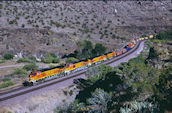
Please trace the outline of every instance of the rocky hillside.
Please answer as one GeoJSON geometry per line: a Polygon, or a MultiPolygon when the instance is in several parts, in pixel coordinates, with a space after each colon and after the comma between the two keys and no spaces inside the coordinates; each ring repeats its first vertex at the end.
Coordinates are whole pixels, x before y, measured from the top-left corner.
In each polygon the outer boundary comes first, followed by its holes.
{"type": "Polygon", "coordinates": [[[24,56],[31,54],[39,57],[44,56],[45,53],[49,52],[53,52],[60,56],[69,53],[73,51],[77,48],[76,43],[79,40],[89,40],[95,43],[101,43],[107,47],[109,51],[110,50],[121,47],[127,42],[133,38],[139,37],[145,34],[151,34],[160,31],[160,30],[171,29],[172,24],[172,5],[170,0],[168,0],[159,2],[157,1],[152,2],[146,1],[139,2],[133,1],[122,2],[112,1],[105,2],[91,1],[90,2],[86,1],[83,2],[79,1],[76,2],[72,1],[68,2],[54,1],[40,1],[38,2],[34,1],[30,2],[24,1],[7,1],[0,2],[0,47],[3,49],[0,49],[0,55],[2,55],[6,52],[10,52],[14,54],[21,54],[24,56]]]}

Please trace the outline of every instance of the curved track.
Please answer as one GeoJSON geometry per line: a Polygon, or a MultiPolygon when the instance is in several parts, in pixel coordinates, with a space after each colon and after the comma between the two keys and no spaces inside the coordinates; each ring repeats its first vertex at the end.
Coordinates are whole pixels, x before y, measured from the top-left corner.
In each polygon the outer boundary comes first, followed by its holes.
{"type": "MultiPolygon", "coordinates": [[[[55,79],[45,82],[41,84],[35,85],[37,86],[28,87],[24,88],[26,87],[21,87],[5,92],[0,93],[0,102],[5,101],[5,100],[13,98],[18,96],[23,95],[30,92],[46,87],[50,86],[54,84],[60,83],[66,80],[71,79],[78,76],[83,74],[85,73],[87,69],[85,69],[78,72],[74,73],[73,73],[67,76],[61,77],[62,78],[55,79]]],[[[119,56],[107,61],[102,63],[103,64],[109,64],[114,63],[114,62],[119,60],[131,54],[136,51],[139,47],[142,41],[139,41],[134,47],[134,48],[127,52],[119,56]]]]}

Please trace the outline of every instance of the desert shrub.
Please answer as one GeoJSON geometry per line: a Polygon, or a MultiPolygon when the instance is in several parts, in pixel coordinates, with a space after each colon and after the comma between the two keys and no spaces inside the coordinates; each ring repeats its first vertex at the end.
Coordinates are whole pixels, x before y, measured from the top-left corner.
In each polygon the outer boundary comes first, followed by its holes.
{"type": "Polygon", "coordinates": [[[70,57],[66,59],[66,63],[72,63],[77,61],[79,60],[73,57],[70,57]]]}
{"type": "Polygon", "coordinates": [[[28,74],[28,73],[25,69],[21,69],[17,68],[17,70],[16,68],[12,74],[17,75],[21,74],[20,75],[28,74]]]}
{"type": "Polygon", "coordinates": [[[75,31],[73,34],[75,37],[77,35],[75,31]]]}
{"type": "Polygon", "coordinates": [[[39,25],[35,25],[36,28],[39,28],[39,25]]]}
{"type": "Polygon", "coordinates": [[[167,31],[165,32],[161,32],[156,35],[156,38],[162,40],[172,40],[172,31],[167,31]]]}
{"type": "Polygon", "coordinates": [[[0,88],[4,88],[10,86],[14,84],[12,81],[8,81],[3,83],[0,85],[0,88]]]}
{"type": "Polygon", "coordinates": [[[61,24],[57,22],[55,24],[57,28],[61,26],[61,24]]]}
{"type": "Polygon", "coordinates": [[[67,97],[68,92],[67,91],[63,91],[63,92],[67,97]]]}
{"type": "Polygon", "coordinates": [[[4,59],[0,59],[0,63],[4,63],[6,61],[4,59]]]}
{"type": "Polygon", "coordinates": [[[6,76],[3,78],[2,77],[2,81],[5,82],[10,80],[10,78],[6,76]]]}
{"type": "Polygon", "coordinates": [[[168,58],[169,62],[172,62],[172,56],[170,56],[169,60],[168,58]]]}
{"type": "Polygon", "coordinates": [[[55,58],[57,57],[54,53],[50,53],[51,56],[55,58]]]}
{"type": "Polygon", "coordinates": [[[13,24],[14,22],[13,21],[9,21],[9,24],[13,24]]]}
{"type": "Polygon", "coordinates": [[[105,77],[106,74],[113,71],[113,68],[109,66],[102,64],[100,66],[96,67],[89,68],[87,72],[86,71],[86,76],[89,81],[93,83],[94,83],[99,80],[105,77]]]}
{"type": "Polygon", "coordinates": [[[30,58],[20,58],[16,61],[19,63],[24,62],[36,62],[36,58],[33,56],[28,57],[30,58]]]}
{"type": "Polygon", "coordinates": [[[148,59],[151,59],[158,58],[158,54],[156,50],[152,47],[151,46],[149,54],[148,59]]]}
{"type": "Polygon", "coordinates": [[[47,54],[45,58],[41,60],[43,61],[41,62],[48,63],[59,63],[60,61],[56,56],[55,54],[51,53],[52,54],[47,54]]]}
{"type": "Polygon", "coordinates": [[[25,26],[25,24],[22,24],[22,28],[26,27],[25,26]]]}
{"type": "Polygon", "coordinates": [[[31,70],[38,70],[38,66],[33,63],[29,63],[31,64],[27,64],[22,68],[28,71],[31,70]]]}
{"type": "Polygon", "coordinates": [[[36,62],[37,60],[34,56],[30,56],[29,58],[32,62],[36,62]]]}
{"type": "Polygon", "coordinates": [[[17,63],[26,62],[30,62],[30,59],[26,58],[19,58],[17,61],[17,63]]]}
{"type": "Polygon", "coordinates": [[[141,93],[146,91],[147,92],[152,92],[155,84],[158,82],[159,76],[159,71],[155,68],[147,64],[145,64],[145,59],[142,57],[139,57],[132,59],[126,64],[125,64],[119,68],[123,73],[123,74],[126,78],[126,84],[129,84],[127,85],[132,86],[132,90],[135,92],[141,92],[141,93]]]}
{"type": "Polygon", "coordinates": [[[8,60],[13,59],[14,55],[10,54],[11,53],[7,53],[4,55],[4,59],[8,60]]]}
{"type": "Polygon", "coordinates": [[[54,58],[52,63],[59,63],[60,60],[58,58],[54,58]]]}
{"type": "Polygon", "coordinates": [[[72,97],[73,92],[71,89],[69,92],[70,97],[71,95],[72,97]]]}
{"type": "Polygon", "coordinates": [[[52,63],[52,58],[50,57],[43,59],[43,62],[46,63],[52,63]]]}
{"type": "Polygon", "coordinates": [[[152,39],[151,41],[155,43],[164,43],[166,41],[157,39],[152,39]]]}
{"type": "Polygon", "coordinates": [[[2,3],[1,5],[0,3],[0,9],[4,8],[3,7],[2,3]]]}

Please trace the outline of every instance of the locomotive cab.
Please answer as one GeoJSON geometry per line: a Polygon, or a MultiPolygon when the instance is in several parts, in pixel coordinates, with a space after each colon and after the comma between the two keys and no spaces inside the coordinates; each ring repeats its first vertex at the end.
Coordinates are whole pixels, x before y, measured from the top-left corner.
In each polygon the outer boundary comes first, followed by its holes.
{"type": "Polygon", "coordinates": [[[26,81],[22,84],[25,86],[32,86],[35,81],[34,79],[38,74],[38,72],[32,71],[29,75],[27,80],[24,80],[26,81]]]}

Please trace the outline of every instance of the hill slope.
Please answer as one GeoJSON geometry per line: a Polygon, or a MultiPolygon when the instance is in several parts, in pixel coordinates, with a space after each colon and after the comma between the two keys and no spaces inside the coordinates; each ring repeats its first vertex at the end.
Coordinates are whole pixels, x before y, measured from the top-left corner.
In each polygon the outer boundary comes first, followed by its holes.
{"type": "Polygon", "coordinates": [[[29,2],[23,1],[19,2],[11,1],[6,2],[4,1],[0,3],[0,29],[0,45],[3,49],[0,50],[0,53],[3,54],[6,52],[11,52],[15,54],[20,53],[20,52],[24,55],[33,54],[31,55],[37,54],[38,58],[45,54],[40,54],[38,53],[54,52],[60,55],[74,51],[77,48],[75,43],[79,40],[90,40],[94,43],[102,43],[111,50],[114,48],[119,48],[127,42],[133,38],[135,38],[144,34],[150,34],[156,32],[160,30],[168,29],[172,29],[171,25],[172,21],[172,5],[170,0],[158,2],[159,1],[149,2],[144,1],[142,2],[131,1],[123,2],[111,1],[107,2],[89,1],[91,2],[85,1],[84,2],[78,1],[76,2],[72,1],[68,2],[54,1],[35,1],[29,2]],[[52,34],[42,35],[47,33],[50,32],[52,34]]]}

